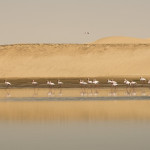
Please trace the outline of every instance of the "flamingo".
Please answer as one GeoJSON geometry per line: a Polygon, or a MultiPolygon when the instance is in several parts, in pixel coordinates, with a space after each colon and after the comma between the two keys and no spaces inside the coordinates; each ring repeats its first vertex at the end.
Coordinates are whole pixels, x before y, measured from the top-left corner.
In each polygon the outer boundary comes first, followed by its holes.
{"type": "Polygon", "coordinates": [[[98,84],[100,82],[95,79],[93,79],[93,84],[98,84]]]}
{"type": "MultiPolygon", "coordinates": [[[[6,86],[7,89],[10,85],[11,87],[11,83],[6,80],[4,80],[4,82],[6,86]]],[[[11,96],[10,93],[10,91],[6,90],[7,96],[7,97],[11,96]]]]}
{"type": "Polygon", "coordinates": [[[51,88],[51,92],[52,94],[52,89],[55,85],[56,84],[50,81],[49,84],[51,88]]]}
{"type": "Polygon", "coordinates": [[[118,84],[117,82],[113,82],[112,85],[113,86],[115,87],[119,85],[118,84]]]}
{"type": "Polygon", "coordinates": [[[88,84],[92,84],[94,82],[88,79],[90,78],[87,79],[88,81],[87,80],[88,84]]]}
{"type": "Polygon", "coordinates": [[[32,83],[32,85],[37,85],[38,83],[33,80],[32,83]]]}
{"type": "Polygon", "coordinates": [[[83,80],[82,84],[84,85],[88,85],[86,84],[88,83],[83,80]]]}
{"type": "Polygon", "coordinates": [[[50,87],[50,83],[47,79],[47,86],[50,87]]]}
{"type": "Polygon", "coordinates": [[[80,79],[79,82],[81,86],[83,84],[83,80],[80,79]]]}
{"type": "Polygon", "coordinates": [[[33,80],[32,79],[32,84],[34,87],[34,91],[33,96],[39,95],[38,94],[38,88],[37,91],[35,86],[39,85],[38,84],[38,82],[37,82],[33,80]]]}
{"type": "Polygon", "coordinates": [[[142,77],[140,77],[140,81],[146,81],[146,79],[142,77]]]}
{"type": "Polygon", "coordinates": [[[112,82],[112,84],[117,84],[117,82],[113,80],[111,80],[112,82]]]}
{"type": "Polygon", "coordinates": [[[91,79],[90,81],[88,77],[87,82],[89,85],[90,90],[91,88],[91,95],[92,93],[92,87],[93,81],[91,79]]]}
{"type": "Polygon", "coordinates": [[[98,93],[96,88],[99,83],[100,82],[95,79],[93,79],[93,83],[95,86],[95,90],[96,94],[95,92],[96,95],[98,93]]]}
{"type": "Polygon", "coordinates": [[[132,81],[130,83],[131,86],[135,86],[137,83],[138,82],[132,81]]]}
{"type": "Polygon", "coordinates": [[[110,84],[112,84],[113,83],[111,79],[110,81],[108,78],[107,82],[110,84]]]}
{"type": "Polygon", "coordinates": [[[58,85],[62,85],[63,83],[63,81],[62,83],[59,79],[58,81],[58,85]]]}
{"type": "Polygon", "coordinates": [[[63,84],[64,83],[59,80],[57,80],[58,88],[60,88],[59,94],[62,95],[62,92],[61,87],[63,84]]]}
{"type": "Polygon", "coordinates": [[[130,84],[132,87],[133,90],[134,88],[137,83],[138,82],[132,81],[131,80],[130,84]]]}
{"type": "Polygon", "coordinates": [[[83,79],[82,85],[83,83],[85,94],[86,92],[85,87],[86,89],[87,81],[86,83],[83,79]]]}
{"type": "Polygon", "coordinates": [[[82,96],[83,95],[85,91],[85,87],[87,84],[87,82],[83,82],[85,81],[80,79],[79,82],[82,92],[82,96]]]}
{"type": "Polygon", "coordinates": [[[112,80],[112,86],[113,88],[114,86],[115,90],[118,85],[118,83],[117,82],[112,80]]]}
{"type": "MultiPolygon", "coordinates": [[[[146,83],[146,79],[142,77],[140,77],[140,81],[144,84],[145,81],[146,83]]],[[[142,84],[142,86],[143,86],[143,85],[142,84]]]]}
{"type": "Polygon", "coordinates": [[[112,86],[111,91],[111,95],[113,93],[117,93],[115,92],[113,92],[112,87],[113,88],[114,86],[115,90],[118,85],[118,83],[116,81],[112,80],[108,80],[110,79],[107,80],[108,84],[111,84],[111,88],[112,86]]]}
{"type": "Polygon", "coordinates": [[[131,82],[125,79],[124,82],[126,85],[130,86],[131,84],[131,82]]]}
{"type": "Polygon", "coordinates": [[[83,84],[83,82],[80,78],[79,82],[81,89],[82,92],[81,93],[83,96],[83,88],[82,90],[83,84]]]}
{"type": "Polygon", "coordinates": [[[11,84],[11,83],[5,80],[4,79],[5,84],[7,87],[12,85],[11,84]]]}
{"type": "Polygon", "coordinates": [[[150,80],[149,79],[148,84],[150,84],[150,80]]]}
{"type": "Polygon", "coordinates": [[[47,85],[50,85],[50,83],[47,79],[47,85]]]}
{"type": "Polygon", "coordinates": [[[52,86],[56,85],[54,83],[50,81],[49,84],[52,86]]]}

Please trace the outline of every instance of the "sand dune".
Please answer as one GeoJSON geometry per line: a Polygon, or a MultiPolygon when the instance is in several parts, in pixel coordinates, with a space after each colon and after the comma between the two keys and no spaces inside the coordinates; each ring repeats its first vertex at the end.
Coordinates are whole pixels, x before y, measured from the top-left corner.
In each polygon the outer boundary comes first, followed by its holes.
{"type": "Polygon", "coordinates": [[[150,44],[30,44],[24,45],[16,45],[0,46],[0,78],[6,78],[19,77],[23,78],[38,77],[68,77],[87,77],[120,76],[134,76],[138,77],[142,75],[150,75],[150,66],[149,68],[150,60],[150,44]]]}
{"type": "Polygon", "coordinates": [[[127,37],[123,37],[118,36],[114,37],[108,37],[97,40],[91,44],[150,44],[150,39],[143,39],[137,38],[127,37]]]}

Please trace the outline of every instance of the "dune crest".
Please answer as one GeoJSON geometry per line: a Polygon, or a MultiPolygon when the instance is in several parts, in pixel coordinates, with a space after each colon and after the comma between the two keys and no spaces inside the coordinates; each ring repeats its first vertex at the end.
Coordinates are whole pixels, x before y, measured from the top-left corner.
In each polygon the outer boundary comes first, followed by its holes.
{"type": "Polygon", "coordinates": [[[90,43],[93,44],[150,44],[150,39],[143,39],[130,37],[126,37],[116,36],[112,36],[114,37],[110,37],[102,38],[98,40],[95,40],[97,41],[90,43]]]}

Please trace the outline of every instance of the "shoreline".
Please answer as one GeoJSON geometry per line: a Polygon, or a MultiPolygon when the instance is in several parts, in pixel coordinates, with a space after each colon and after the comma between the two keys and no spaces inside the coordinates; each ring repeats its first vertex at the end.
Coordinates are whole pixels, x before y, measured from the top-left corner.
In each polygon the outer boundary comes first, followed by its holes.
{"type": "MultiPolygon", "coordinates": [[[[87,78],[83,77],[79,78],[80,77],[68,78],[39,78],[35,77],[33,78],[0,78],[0,88],[6,88],[6,84],[5,86],[4,81],[5,80],[9,81],[12,85],[11,88],[26,88],[26,87],[30,88],[35,87],[32,84],[32,80],[36,80],[34,81],[38,82],[38,88],[48,88],[47,84],[47,80],[51,81],[51,82],[55,83],[54,89],[58,87],[57,82],[58,79],[63,82],[62,88],[81,88],[79,82],[80,79],[85,80],[83,81],[87,82],[87,78]]],[[[135,87],[150,87],[150,84],[146,83],[148,82],[148,79],[145,83],[141,83],[138,76],[133,78],[129,77],[125,78],[121,77],[108,77],[110,78],[104,77],[97,77],[96,80],[100,81],[98,85],[92,85],[97,87],[95,88],[111,87],[111,85],[107,83],[108,78],[109,79],[112,79],[116,81],[117,81],[118,85],[117,87],[122,87],[126,88],[127,87],[124,83],[124,79],[126,79],[130,81],[134,81],[138,83],[137,84],[135,87]]],[[[88,88],[90,86],[89,84],[84,88],[88,88]]],[[[92,80],[96,78],[90,78],[90,80],[92,80]]]]}

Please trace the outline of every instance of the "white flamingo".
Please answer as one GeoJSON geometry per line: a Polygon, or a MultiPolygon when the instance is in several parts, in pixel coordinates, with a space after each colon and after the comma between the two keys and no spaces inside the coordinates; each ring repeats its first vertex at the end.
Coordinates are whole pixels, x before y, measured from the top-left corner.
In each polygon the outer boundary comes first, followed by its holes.
{"type": "Polygon", "coordinates": [[[47,80],[47,83],[46,83],[49,88],[50,86],[50,81],[47,80]]]}
{"type": "Polygon", "coordinates": [[[92,84],[94,82],[91,80],[88,79],[90,78],[87,79],[88,81],[87,80],[88,84],[92,84]]]}
{"type": "Polygon", "coordinates": [[[34,91],[33,96],[37,96],[38,94],[38,89],[36,89],[36,87],[38,84],[38,82],[37,82],[33,80],[32,79],[32,84],[34,87],[34,91]]]}
{"type": "Polygon", "coordinates": [[[83,80],[80,79],[79,82],[81,86],[83,84],[83,80]]]}
{"type": "Polygon", "coordinates": [[[113,82],[112,85],[113,86],[115,87],[119,85],[118,84],[117,82],[113,82]]]}
{"type": "Polygon", "coordinates": [[[63,83],[63,81],[62,83],[59,79],[58,81],[58,85],[62,85],[63,83]]]}
{"type": "Polygon", "coordinates": [[[112,80],[108,80],[110,79],[107,80],[108,84],[111,84],[111,96],[113,92],[114,93],[117,93],[113,91],[113,88],[115,88],[115,90],[118,85],[118,83],[116,81],[112,80]]]}
{"type": "Polygon", "coordinates": [[[88,94],[87,93],[86,89],[88,84],[88,83],[83,80],[83,83],[82,83],[84,87],[84,95],[88,94]]]}
{"type": "Polygon", "coordinates": [[[51,95],[53,93],[52,90],[52,89],[55,85],[56,84],[50,81],[49,84],[51,88],[51,95]]]}
{"type": "Polygon", "coordinates": [[[113,81],[108,79],[107,81],[110,85],[111,83],[112,85],[113,81]]]}
{"type": "Polygon", "coordinates": [[[47,85],[50,85],[50,83],[47,79],[47,85]]]}
{"type": "Polygon", "coordinates": [[[59,95],[62,95],[62,89],[61,88],[63,84],[64,83],[59,80],[57,80],[58,87],[60,90],[59,91],[59,95]]]}
{"type": "Polygon", "coordinates": [[[5,80],[4,81],[6,86],[11,86],[11,83],[5,80]]]}
{"type": "Polygon", "coordinates": [[[38,83],[33,80],[32,83],[32,85],[37,85],[38,83]]]}
{"type": "Polygon", "coordinates": [[[86,94],[85,88],[87,84],[87,82],[85,82],[85,81],[80,79],[79,81],[82,91],[81,95],[82,93],[82,96],[85,92],[86,94]]]}
{"type": "MultiPolygon", "coordinates": [[[[11,87],[11,83],[5,80],[4,81],[4,82],[6,86],[6,88],[8,88],[10,85],[11,87]]],[[[10,91],[8,91],[8,89],[6,91],[7,95],[5,96],[10,97],[11,95],[10,96],[10,91]]]]}
{"type": "Polygon", "coordinates": [[[146,82],[145,81],[147,80],[145,78],[141,77],[140,76],[140,81],[146,82]]]}
{"type": "Polygon", "coordinates": [[[82,84],[84,85],[88,85],[86,84],[88,83],[83,80],[82,84]]]}
{"type": "Polygon", "coordinates": [[[56,84],[50,81],[49,83],[52,87],[53,86],[56,84]]]}
{"type": "Polygon", "coordinates": [[[88,78],[87,81],[88,85],[89,83],[89,87],[91,90],[91,94],[89,95],[92,95],[92,87],[93,81],[88,78]]]}
{"type": "Polygon", "coordinates": [[[113,80],[112,79],[112,84],[117,84],[117,82],[113,80]]]}
{"type": "Polygon", "coordinates": [[[124,82],[126,85],[130,86],[131,84],[131,82],[125,79],[124,82]]]}
{"type": "Polygon", "coordinates": [[[100,82],[95,79],[93,79],[93,83],[95,86],[95,94],[97,94],[98,93],[97,88],[97,87],[99,83],[100,82]]]}
{"type": "Polygon", "coordinates": [[[137,83],[138,82],[132,81],[130,83],[131,86],[135,86],[137,83]]]}
{"type": "MultiPolygon", "coordinates": [[[[146,79],[142,77],[140,77],[140,80],[142,83],[143,84],[146,82],[146,79]]],[[[142,85],[142,86],[143,86],[144,85],[142,85]]]]}
{"type": "Polygon", "coordinates": [[[93,84],[99,84],[99,80],[98,82],[96,79],[93,79],[93,84]]]}
{"type": "Polygon", "coordinates": [[[117,82],[112,80],[112,86],[113,88],[114,86],[115,90],[118,85],[118,83],[117,82]]]}

